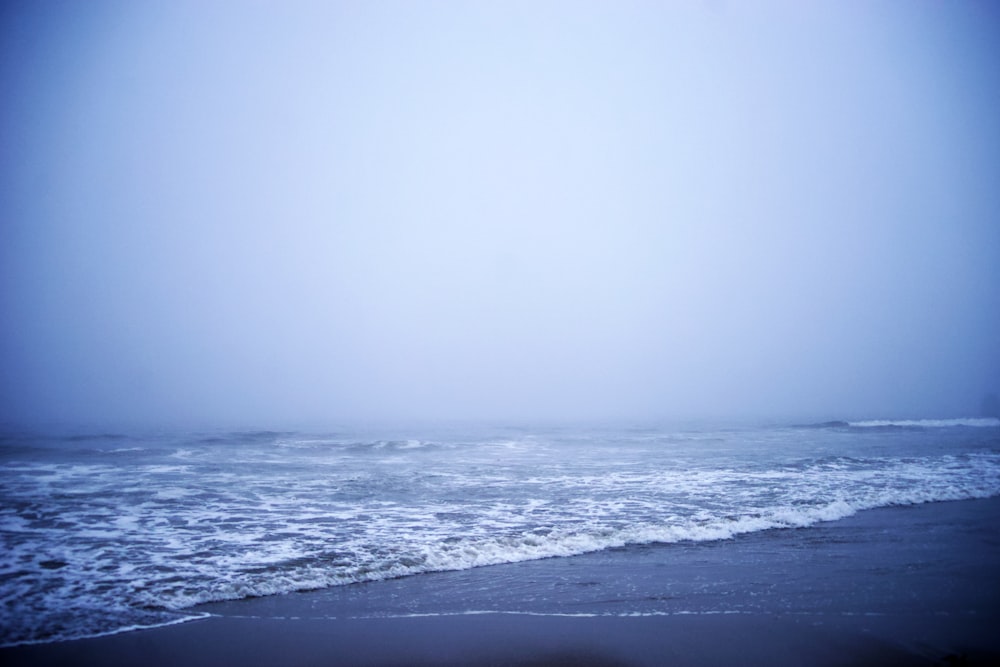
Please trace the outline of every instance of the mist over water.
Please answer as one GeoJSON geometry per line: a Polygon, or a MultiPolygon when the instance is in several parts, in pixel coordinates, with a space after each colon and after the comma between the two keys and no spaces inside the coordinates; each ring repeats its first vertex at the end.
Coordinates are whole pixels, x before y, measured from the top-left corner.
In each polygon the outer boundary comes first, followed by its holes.
{"type": "Polygon", "coordinates": [[[490,419],[528,420],[741,418],[810,419],[944,418],[973,416],[1000,385],[1000,13],[989,3],[915,3],[403,3],[7,3],[0,16],[0,420],[232,424],[268,426],[353,420],[490,419]]]}

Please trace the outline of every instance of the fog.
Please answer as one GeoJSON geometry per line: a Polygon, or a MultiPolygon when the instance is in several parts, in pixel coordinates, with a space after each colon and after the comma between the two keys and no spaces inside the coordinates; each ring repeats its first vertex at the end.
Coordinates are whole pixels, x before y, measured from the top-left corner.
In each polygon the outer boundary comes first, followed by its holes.
{"type": "Polygon", "coordinates": [[[975,415],[984,394],[1000,391],[1000,10],[987,2],[321,2],[233,2],[13,2],[0,9],[0,419],[274,424],[403,419],[601,419],[939,417],[975,415]]]}

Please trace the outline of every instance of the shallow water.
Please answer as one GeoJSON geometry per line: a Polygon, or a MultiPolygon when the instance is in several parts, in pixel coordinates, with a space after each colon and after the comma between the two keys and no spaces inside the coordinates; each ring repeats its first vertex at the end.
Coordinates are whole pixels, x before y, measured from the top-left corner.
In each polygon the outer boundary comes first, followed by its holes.
{"type": "MultiPolygon", "coordinates": [[[[430,572],[451,571],[453,580],[476,566],[523,562],[531,577],[516,577],[482,593],[491,610],[515,593],[524,612],[575,613],[574,609],[612,608],[621,597],[629,614],[663,609],[663,594],[696,610],[733,611],[710,595],[722,574],[708,575],[703,588],[644,595],[641,581],[616,582],[612,591],[588,580],[534,587],[534,598],[517,589],[551,567],[541,558],[592,555],[559,563],[585,568],[623,547],[642,555],[641,545],[676,544],[675,553],[711,554],[711,544],[741,534],[834,521],[874,507],[1000,495],[1000,423],[981,420],[719,428],[496,428],[284,433],[7,434],[0,449],[0,589],[2,644],[80,636],[176,621],[201,603],[417,575],[431,583],[430,572]]],[[[429,589],[421,604],[436,599],[429,589]]]]}

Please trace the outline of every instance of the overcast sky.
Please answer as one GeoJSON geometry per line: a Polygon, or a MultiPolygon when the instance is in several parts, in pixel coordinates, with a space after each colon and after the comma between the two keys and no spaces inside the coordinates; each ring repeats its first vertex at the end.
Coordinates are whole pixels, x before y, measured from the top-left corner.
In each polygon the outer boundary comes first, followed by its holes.
{"type": "Polygon", "coordinates": [[[939,417],[975,414],[985,392],[1000,392],[1000,12],[992,2],[370,2],[55,2],[4,2],[0,26],[0,420],[187,421],[258,424],[423,418],[524,419],[746,417],[939,417]]]}

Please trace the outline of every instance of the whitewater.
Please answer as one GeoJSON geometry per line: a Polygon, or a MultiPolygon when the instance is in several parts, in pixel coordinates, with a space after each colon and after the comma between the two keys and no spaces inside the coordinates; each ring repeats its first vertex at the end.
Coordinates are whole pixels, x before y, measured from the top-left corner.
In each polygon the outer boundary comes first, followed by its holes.
{"type": "Polygon", "coordinates": [[[0,434],[0,645],[68,639],[178,622],[201,616],[199,604],[553,557],[567,558],[601,550],[719,540],[765,530],[808,527],[878,507],[1000,496],[1000,419],[971,419],[842,421],[804,425],[537,427],[344,428],[331,432],[163,432],[23,431],[0,434]]]}

